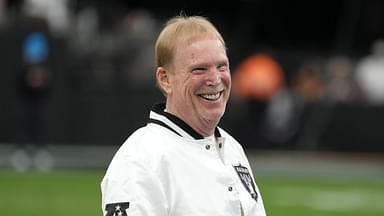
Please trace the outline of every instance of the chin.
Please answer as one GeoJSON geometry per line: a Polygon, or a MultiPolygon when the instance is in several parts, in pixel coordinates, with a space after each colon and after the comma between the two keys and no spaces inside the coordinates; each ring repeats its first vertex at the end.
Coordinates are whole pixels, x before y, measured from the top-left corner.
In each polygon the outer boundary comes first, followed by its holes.
{"type": "Polygon", "coordinates": [[[210,112],[206,114],[207,119],[206,117],[206,119],[213,121],[219,121],[224,114],[224,111],[221,111],[217,112],[210,112]]]}

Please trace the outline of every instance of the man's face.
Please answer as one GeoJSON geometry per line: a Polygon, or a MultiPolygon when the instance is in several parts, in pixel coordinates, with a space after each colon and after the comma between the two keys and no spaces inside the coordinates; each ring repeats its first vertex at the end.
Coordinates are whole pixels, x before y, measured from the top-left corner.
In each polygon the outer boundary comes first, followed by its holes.
{"type": "Polygon", "coordinates": [[[172,66],[172,71],[169,75],[170,90],[167,96],[167,109],[188,123],[198,127],[202,123],[213,122],[217,124],[221,117],[223,116],[230,92],[231,84],[231,80],[229,66],[229,62],[227,57],[225,48],[218,39],[202,38],[192,42],[179,44],[176,48],[172,66]]]}

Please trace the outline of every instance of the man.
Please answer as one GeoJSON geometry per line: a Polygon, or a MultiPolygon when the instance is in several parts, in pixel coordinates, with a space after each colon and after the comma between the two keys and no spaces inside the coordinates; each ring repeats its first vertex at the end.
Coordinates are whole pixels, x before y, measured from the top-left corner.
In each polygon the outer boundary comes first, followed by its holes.
{"type": "Polygon", "coordinates": [[[155,105],[150,114],[148,124],[134,132],[120,148],[113,159],[102,182],[102,208],[106,216],[120,215],[139,216],[149,215],[164,216],[236,215],[265,216],[262,198],[254,180],[251,168],[240,144],[222,129],[217,126],[224,113],[231,89],[231,78],[224,40],[214,26],[205,18],[196,16],[184,17],[171,18],[159,36],[155,48],[157,64],[156,76],[159,87],[166,97],[166,103],[155,105]]]}

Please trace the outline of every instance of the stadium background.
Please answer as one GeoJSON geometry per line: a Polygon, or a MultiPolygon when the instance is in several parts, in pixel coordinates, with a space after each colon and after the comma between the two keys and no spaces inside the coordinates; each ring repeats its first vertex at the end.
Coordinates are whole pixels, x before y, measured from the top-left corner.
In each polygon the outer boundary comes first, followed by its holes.
{"type": "Polygon", "coordinates": [[[384,211],[380,201],[384,199],[384,137],[381,131],[384,112],[383,103],[372,103],[367,96],[359,91],[352,96],[334,97],[340,89],[332,90],[327,70],[328,63],[335,57],[347,58],[353,67],[352,75],[361,60],[370,55],[372,45],[377,39],[384,38],[384,3],[380,1],[291,1],[259,0],[214,2],[202,1],[166,2],[140,1],[94,1],[88,0],[36,1],[22,0],[12,1],[0,0],[0,213],[19,215],[101,215],[99,184],[105,169],[114,152],[133,130],[146,123],[148,109],[163,98],[154,85],[152,46],[158,30],[166,19],[183,11],[187,15],[204,15],[217,25],[227,42],[233,76],[243,61],[254,54],[266,54],[280,67],[284,78],[284,89],[299,106],[284,127],[272,128],[280,116],[266,115],[274,99],[264,97],[242,98],[234,93],[226,114],[220,125],[234,135],[246,148],[264,197],[268,215],[382,215],[384,211]],[[20,84],[20,73],[26,64],[26,38],[36,32],[42,35],[39,54],[32,51],[32,60],[43,58],[40,63],[50,72],[49,86],[41,97],[44,103],[37,112],[41,122],[25,114],[31,106],[30,96],[20,84]],[[36,137],[45,144],[54,160],[53,170],[42,172],[31,169],[25,172],[15,172],[9,162],[18,143],[33,143],[36,137]],[[306,88],[298,87],[298,74],[306,67],[318,72],[319,77],[306,88]]]}

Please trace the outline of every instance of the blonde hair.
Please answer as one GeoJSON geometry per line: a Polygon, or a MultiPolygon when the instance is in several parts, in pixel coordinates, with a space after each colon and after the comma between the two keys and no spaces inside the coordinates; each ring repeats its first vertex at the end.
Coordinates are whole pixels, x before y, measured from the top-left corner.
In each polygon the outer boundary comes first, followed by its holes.
{"type": "Polygon", "coordinates": [[[165,67],[169,65],[172,61],[175,53],[175,48],[178,43],[186,42],[190,42],[198,37],[207,36],[211,37],[216,38],[221,41],[221,42],[225,48],[225,42],[223,38],[216,28],[207,18],[200,16],[188,16],[180,15],[172,18],[168,21],[158,37],[155,46],[155,54],[157,67],[165,67]]]}

